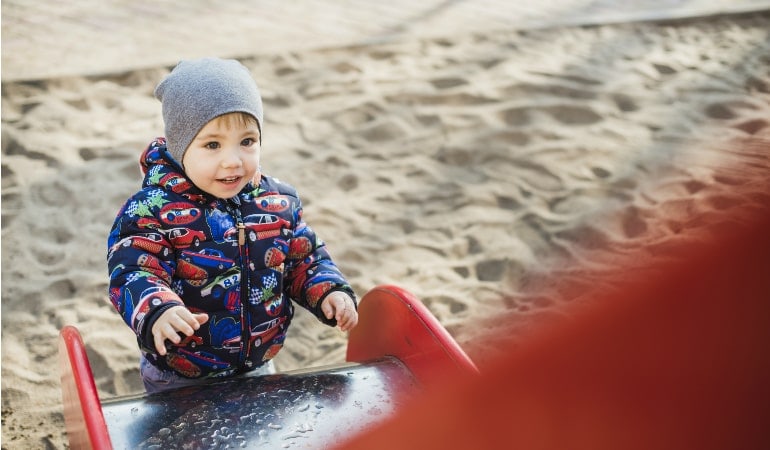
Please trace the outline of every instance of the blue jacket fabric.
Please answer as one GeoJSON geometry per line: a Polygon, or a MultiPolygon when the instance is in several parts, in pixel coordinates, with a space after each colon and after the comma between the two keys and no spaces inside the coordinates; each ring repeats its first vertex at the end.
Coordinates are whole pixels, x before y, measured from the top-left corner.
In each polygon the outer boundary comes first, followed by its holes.
{"type": "Polygon", "coordinates": [[[150,362],[163,370],[172,370],[187,378],[226,376],[254,369],[274,357],[281,348],[293,315],[292,300],[311,312],[324,323],[335,326],[335,321],[325,319],[320,308],[323,298],[332,291],[343,290],[355,299],[351,288],[330,257],[323,243],[302,219],[302,204],[294,188],[276,179],[263,175],[258,186],[251,183],[235,197],[228,199],[215,198],[194,186],[167,151],[164,138],[158,138],[145,150],[140,161],[145,176],[141,190],[130,198],[119,211],[108,239],[109,296],[113,305],[136,334],[140,348],[150,362]],[[167,341],[168,354],[161,358],[154,349],[151,326],[164,310],[181,303],[193,312],[206,312],[210,319],[191,337],[186,337],[176,346],[167,341]]]}

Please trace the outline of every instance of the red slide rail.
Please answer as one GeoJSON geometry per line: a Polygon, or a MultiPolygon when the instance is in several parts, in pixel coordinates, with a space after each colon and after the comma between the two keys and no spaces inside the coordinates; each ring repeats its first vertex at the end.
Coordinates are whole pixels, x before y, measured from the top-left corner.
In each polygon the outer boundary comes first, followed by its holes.
{"type": "Polygon", "coordinates": [[[384,285],[373,288],[361,300],[359,307],[359,324],[350,332],[347,350],[347,361],[362,363],[386,356],[394,356],[405,364],[420,383],[426,385],[433,381],[442,379],[448,375],[458,375],[479,374],[476,366],[441,324],[415,296],[403,289],[392,285],[384,285]]]}
{"type": "Polygon", "coordinates": [[[65,423],[70,442],[70,447],[74,449],[112,449],[108,429],[105,421],[90,365],[82,339],[77,329],[73,326],[64,326],[60,333],[59,346],[59,356],[65,423]]]}

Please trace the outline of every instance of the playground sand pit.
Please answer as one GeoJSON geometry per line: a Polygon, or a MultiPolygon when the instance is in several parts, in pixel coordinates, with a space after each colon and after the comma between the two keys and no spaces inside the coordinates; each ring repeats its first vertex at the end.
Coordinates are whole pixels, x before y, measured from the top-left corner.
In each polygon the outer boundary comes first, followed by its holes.
{"type": "MultiPolygon", "coordinates": [[[[256,55],[241,59],[259,83],[266,104],[262,164],[265,172],[297,186],[305,205],[305,218],[324,240],[360,296],[377,284],[397,284],[419,297],[482,369],[501,352],[510,351],[533,326],[569,316],[569,308],[620,267],[633,271],[677,254],[678,245],[715,237],[715,230],[741,220],[744,213],[768,207],[768,196],[754,187],[770,170],[770,18],[767,14],[652,24],[637,24],[466,34],[408,42],[256,55]]],[[[2,446],[8,448],[66,448],[57,356],[57,334],[64,325],[77,325],[86,344],[98,389],[104,398],[142,392],[135,338],[107,299],[106,237],[121,203],[140,186],[139,154],[162,130],[160,104],[151,95],[168,66],[116,74],[2,83],[2,446]]],[[[279,371],[344,362],[346,336],[298,310],[284,349],[275,361],[279,371]]]]}

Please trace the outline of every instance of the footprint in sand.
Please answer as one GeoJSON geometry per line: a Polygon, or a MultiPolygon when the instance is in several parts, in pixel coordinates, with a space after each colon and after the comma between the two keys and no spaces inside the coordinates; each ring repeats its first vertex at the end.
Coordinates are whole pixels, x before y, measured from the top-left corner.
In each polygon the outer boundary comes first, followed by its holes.
{"type": "Polygon", "coordinates": [[[512,197],[503,195],[499,195],[495,197],[499,208],[507,210],[512,210],[512,211],[521,209],[523,205],[516,199],[512,197]]]}
{"type": "Polygon", "coordinates": [[[631,96],[621,93],[616,93],[611,96],[613,101],[620,111],[625,112],[631,112],[638,111],[639,107],[636,102],[631,96]]]}
{"type": "Polygon", "coordinates": [[[16,216],[20,211],[22,206],[22,201],[19,193],[16,179],[16,175],[12,168],[6,164],[2,164],[1,176],[2,180],[2,216],[0,220],[2,223],[2,228],[8,227],[16,216]]]}
{"type": "Polygon", "coordinates": [[[588,225],[578,225],[574,227],[554,233],[555,237],[562,239],[573,244],[589,250],[600,250],[609,249],[611,240],[606,233],[595,227],[588,225]]]}
{"type": "Polygon", "coordinates": [[[430,81],[433,86],[438,89],[447,89],[468,84],[467,80],[463,78],[453,77],[446,78],[437,78],[430,81]]]}
{"type": "Polygon", "coordinates": [[[483,260],[476,264],[476,275],[479,281],[489,281],[493,282],[502,280],[505,272],[506,264],[505,260],[499,259],[493,259],[489,260],[483,260]]]}
{"type": "Polygon", "coordinates": [[[333,123],[339,126],[345,130],[355,130],[365,124],[370,123],[376,119],[377,117],[382,115],[382,108],[372,103],[365,103],[345,110],[335,114],[332,118],[333,123]]]}
{"type": "Polygon", "coordinates": [[[504,122],[506,124],[510,126],[522,126],[526,125],[530,123],[529,108],[521,107],[513,107],[515,108],[504,109],[500,114],[501,118],[504,122]]]}
{"type": "Polygon", "coordinates": [[[436,160],[442,163],[455,166],[468,166],[474,159],[477,152],[475,148],[457,147],[442,147],[435,156],[436,160]]]}
{"type": "Polygon", "coordinates": [[[752,119],[740,123],[733,126],[738,129],[748,134],[752,135],[756,134],[768,126],[768,121],[761,119],[752,119]]]}
{"type": "Polygon", "coordinates": [[[446,93],[434,95],[424,95],[408,94],[390,95],[385,97],[385,100],[390,103],[411,105],[432,106],[458,106],[462,107],[497,103],[497,99],[481,95],[473,94],[465,92],[458,92],[454,93],[446,93]]]}
{"type": "Polygon", "coordinates": [[[2,135],[2,150],[3,156],[19,156],[33,160],[45,161],[48,167],[55,167],[59,166],[58,161],[50,156],[40,152],[30,150],[12,135],[4,132],[2,135]]]}
{"type": "Polygon", "coordinates": [[[23,203],[18,192],[12,192],[4,187],[3,186],[2,195],[2,215],[0,216],[0,220],[2,223],[2,228],[4,229],[10,226],[19,213],[23,203]]]}
{"type": "Polygon", "coordinates": [[[37,185],[29,191],[32,197],[32,201],[41,206],[59,207],[77,197],[75,192],[71,189],[70,185],[60,179],[55,179],[49,182],[37,185]]]}
{"type": "Polygon", "coordinates": [[[678,72],[677,71],[677,70],[670,66],[666,64],[659,64],[655,63],[654,62],[653,67],[659,74],[664,75],[672,75],[678,72]]]}
{"type": "Polygon", "coordinates": [[[45,239],[32,239],[27,249],[30,258],[36,262],[40,268],[44,270],[49,274],[57,274],[64,273],[70,269],[71,259],[73,250],[69,244],[72,238],[72,234],[67,230],[58,229],[55,227],[33,230],[33,233],[39,236],[45,236],[45,239]]]}
{"type": "Polygon", "coordinates": [[[442,296],[434,301],[447,306],[452,314],[456,314],[461,313],[468,309],[468,305],[454,298],[447,296],[442,296]]]}
{"type": "Polygon", "coordinates": [[[726,120],[733,119],[737,117],[735,113],[725,104],[719,103],[715,103],[707,106],[704,112],[709,118],[722,120],[726,120]]]}
{"type": "Polygon", "coordinates": [[[453,267],[453,271],[461,277],[463,278],[467,278],[469,277],[471,272],[469,268],[465,266],[456,266],[458,267],[453,267]]]}
{"type": "Polygon", "coordinates": [[[364,71],[360,67],[347,61],[343,61],[335,64],[332,66],[333,70],[341,74],[356,73],[361,73],[364,71]]]}
{"type": "Polygon", "coordinates": [[[506,258],[504,259],[488,259],[480,261],[475,265],[476,276],[479,281],[499,282],[510,278],[517,279],[525,272],[523,265],[517,261],[506,258]]]}
{"type": "Polygon", "coordinates": [[[710,118],[720,120],[729,120],[737,118],[741,115],[737,113],[736,114],[735,109],[747,109],[753,111],[757,109],[757,107],[750,103],[741,101],[737,102],[733,101],[731,102],[718,102],[709,104],[705,109],[704,113],[710,118]]]}
{"type": "Polygon", "coordinates": [[[540,109],[550,115],[559,122],[566,125],[588,125],[597,123],[603,120],[602,116],[589,107],[569,105],[560,105],[556,106],[542,108],[540,109]]]}
{"type": "Polygon", "coordinates": [[[350,191],[358,187],[359,181],[358,176],[353,173],[349,173],[342,176],[337,182],[337,186],[344,191],[350,191]]]}
{"type": "Polygon", "coordinates": [[[553,97],[564,99],[594,100],[597,96],[596,92],[590,90],[577,88],[560,84],[517,83],[506,87],[501,91],[505,98],[533,98],[534,96],[553,97]]]}
{"type": "Polygon", "coordinates": [[[365,128],[358,133],[362,138],[369,142],[381,142],[394,140],[406,134],[404,129],[392,120],[386,120],[365,128]]]}

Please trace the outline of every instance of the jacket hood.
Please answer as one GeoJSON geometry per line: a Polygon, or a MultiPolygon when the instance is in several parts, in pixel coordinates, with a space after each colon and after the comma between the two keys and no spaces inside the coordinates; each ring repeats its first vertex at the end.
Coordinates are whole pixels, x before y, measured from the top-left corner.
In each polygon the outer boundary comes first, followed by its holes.
{"type": "Polygon", "coordinates": [[[158,137],[150,143],[148,147],[144,150],[140,156],[139,161],[142,173],[146,176],[151,167],[157,165],[166,165],[173,166],[177,171],[182,172],[182,170],[168,152],[166,145],[166,139],[163,137],[158,137]]]}
{"type": "Polygon", "coordinates": [[[177,161],[172,157],[167,148],[165,138],[159,137],[154,140],[140,156],[140,165],[144,178],[142,186],[144,188],[156,186],[168,191],[172,191],[196,202],[204,202],[216,199],[200,189],[190,181],[177,161]]]}

